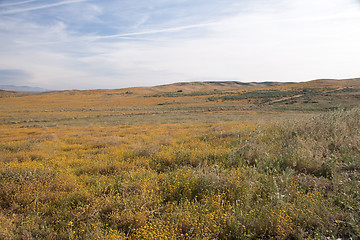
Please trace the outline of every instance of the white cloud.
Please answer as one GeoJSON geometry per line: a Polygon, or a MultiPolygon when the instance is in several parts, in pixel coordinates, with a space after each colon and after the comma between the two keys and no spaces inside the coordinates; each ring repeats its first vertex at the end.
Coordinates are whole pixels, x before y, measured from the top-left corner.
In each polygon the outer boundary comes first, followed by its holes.
{"type": "MultiPolygon", "coordinates": [[[[342,78],[358,76],[360,72],[356,66],[360,59],[360,50],[357,46],[360,41],[359,12],[354,10],[354,3],[348,0],[346,5],[343,1],[324,1],[314,4],[310,1],[293,1],[289,4],[284,3],[283,8],[265,12],[261,9],[252,13],[239,15],[219,22],[215,24],[203,25],[212,35],[202,38],[177,40],[173,37],[169,40],[158,43],[110,43],[109,48],[104,50],[105,54],[100,57],[94,57],[88,62],[90,63],[116,67],[125,72],[131,72],[131,79],[147,79],[151,84],[160,82],[183,81],[189,79],[238,79],[248,81],[276,80],[285,81],[296,81],[327,77],[332,78],[342,78]],[[340,13],[334,9],[341,9],[340,13]]],[[[152,34],[152,30],[141,34],[152,34]]]]}

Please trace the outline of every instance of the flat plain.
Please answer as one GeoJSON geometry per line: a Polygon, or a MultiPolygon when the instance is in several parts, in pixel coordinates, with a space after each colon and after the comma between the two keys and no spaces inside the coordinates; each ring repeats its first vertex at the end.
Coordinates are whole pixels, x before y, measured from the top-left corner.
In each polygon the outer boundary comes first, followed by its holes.
{"type": "Polygon", "coordinates": [[[339,239],[360,239],[360,79],[334,80],[323,79],[301,83],[268,83],[208,82],[180,83],[161,86],[110,90],[64,91],[37,93],[0,92],[0,239],[339,239]]]}

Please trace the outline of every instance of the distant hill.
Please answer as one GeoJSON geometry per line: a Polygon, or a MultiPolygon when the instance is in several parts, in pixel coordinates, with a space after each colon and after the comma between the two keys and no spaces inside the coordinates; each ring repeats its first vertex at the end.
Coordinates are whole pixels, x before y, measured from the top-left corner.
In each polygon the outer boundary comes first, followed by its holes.
{"type": "Polygon", "coordinates": [[[15,96],[19,95],[19,93],[14,91],[10,91],[2,90],[0,88],[0,97],[6,97],[15,96]]]}
{"type": "Polygon", "coordinates": [[[150,94],[168,92],[181,92],[185,93],[198,92],[208,92],[216,90],[221,91],[242,90],[257,88],[261,88],[281,86],[292,85],[297,83],[291,82],[249,82],[227,81],[205,81],[201,82],[181,82],[169,84],[155,86],[149,87],[135,87],[123,89],[119,89],[119,90],[131,92],[137,94],[150,94]]]}
{"type": "Polygon", "coordinates": [[[309,87],[356,87],[360,86],[360,78],[353,78],[351,79],[320,79],[302,82],[278,82],[274,81],[258,82],[221,81],[184,82],[175,83],[145,87],[134,87],[119,89],[109,89],[87,90],[71,90],[53,91],[37,87],[6,85],[0,85],[0,90],[10,91],[6,93],[2,91],[1,95],[11,95],[16,94],[13,92],[22,93],[30,93],[55,92],[61,93],[62,92],[85,93],[105,92],[130,95],[128,94],[137,94],[141,95],[154,94],[169,92],[181,92],[185,93],[200,92],[225,91],[240,91],[244,90],[247,91],[251,89],[279,89],[309,87]]]}
{"type": "Polygon", "coordinates": [[[194,82],[182,82],[164,85],[142,88],[133,88],[135,91],[140,89],[145,92],[147,91],[158,92],[172,92],[176,91],[189,92],[211,91],[215,90],[225,91],[229,90],[254,89],[280,87],[280,88],[307,87],[356,87],[360,86],[360,78],[353,78],[351,79],[320,79],[303,82],[278,82],[274,81],[264,82],[249,82],[227,81],[216,81],[194,82]]]}
{"type": "Polygon", "coordinates": [[[36,93],[50,91],[45,89],[37,87],[22,86],[6,85],[0,85],[0,89],[2,90],[11,91],[21,92],[28,93],[36,93]]]}
{"type": "Polygon", "coordinates": [[[356,87],[360,86],[360,78],[352,78],[350,79],[320,79],[304,82],[303,83],[303,84],[311,86],[335,86],[352,87],[356,87]]]}
{"type": "Polygon", "coordinates": [[[205,81],[203,82],[183,82],[170,84],[151,87],[152,90],[165,91],[174,91],[176,90],[186,92],[203,91],[224,90],[237,90],[241,88],[258,88],[263,87],[280,86],[284,85],[295,84],[292,82],[249,82],[227,81],[205,81]]]}

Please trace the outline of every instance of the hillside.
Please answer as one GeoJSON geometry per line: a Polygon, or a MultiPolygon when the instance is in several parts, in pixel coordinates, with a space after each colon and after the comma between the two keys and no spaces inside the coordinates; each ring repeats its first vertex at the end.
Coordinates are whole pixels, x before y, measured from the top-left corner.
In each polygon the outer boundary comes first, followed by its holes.
{"type": "Polygon", "coordinates": [[[0,88],[0,97],[5,97],[16,96],[20,95],[20,93],[13,91],[1,90],[0,88]]]}
{"type": "Polygon", "coordinates": [[[242,90],[260,88],[264,89],[269,88],[282,86],[286,88],[303,87],[355,87],[359,87],[360,83],[360,78],[356,78],[352,79],[345,79],[341,80],[331,79],[324,79],[314,80],[306,82],[295,83],[295,82],[243,82],[233,81],[215,81],[193,82],[182,82],[170,84],[156,86],[150,87],[128,88],[127,90],[131,91],[135,93],[143,94],[147,94],[155,92],[174,92],[181,91],[185,93],[196,92],[200,92],[202,91],[207,92],[216,90],[221,91],[242,90]]]}
{"type": "Polygon", "coordinates": [[[209,81],[207,82],[184,82],[165,85],[157,86],[149,88],[149,90],[154,91],[164,92],[181,91],[186,92],[184,93],[207,91],[215,91],[213,90],[223,91],[236,90],[252,88],[258,88],[276,86],[288,85],[293,83],[269,82],[260,82],[262,83],[252,82],[248,83],[233,81],[209,81]]]}

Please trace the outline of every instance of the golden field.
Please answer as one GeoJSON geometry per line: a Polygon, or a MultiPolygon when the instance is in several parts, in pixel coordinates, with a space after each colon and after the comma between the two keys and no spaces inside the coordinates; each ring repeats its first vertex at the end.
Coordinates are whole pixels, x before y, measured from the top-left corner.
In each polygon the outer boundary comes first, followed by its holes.
{"type": "Polygon", "coordinates": [[[360,108],[360,80],[353,79],[344,81],[323,80],[294,84],[250,84],[246,85],[210,83],[177,84],[164,86],[113,90],[69,91],[28,94],[0,91],[0,239],[339,239],[360,239],[360,108]]]}

